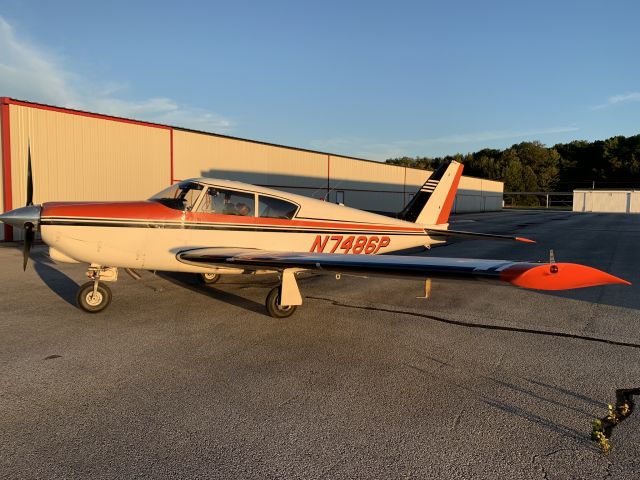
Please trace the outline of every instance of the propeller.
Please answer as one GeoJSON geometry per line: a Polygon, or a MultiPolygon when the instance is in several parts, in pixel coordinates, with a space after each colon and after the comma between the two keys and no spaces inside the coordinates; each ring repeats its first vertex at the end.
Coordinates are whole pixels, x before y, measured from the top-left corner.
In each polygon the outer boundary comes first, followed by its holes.
{"type": "MultiPolygon", "coordinates": [[[[29,222],[24,224],[24,228],[25,234],[24,234],[23,257],[23,271],[26,271],[26,267],[28,262],[31,248],[35,238],[35,225],[29,222]]],[[[28,149],[28,157],[27,180],[26,191],[27,195],[26,202],[26,206],[28,207],[33,205],[33,183],[31,157],[30,144],[29,142],[28,149]]]]}
{"type": "Polygon", "coordinates": [[[35,228],[33,224],[29,223],[25,225],[25,234],[23,250],[23,271],[26,271],[26,267],[28,262],[31,248],[35,238],[35,228]]]}
{"type": "Polygon", "coordinates": [[[26,192],[26,206],[22,207],[6,212],[0,214],[0,221],[16,228],[22,228],[25,232],[23,250],[23,269],[25,269],[29,258],[29,254],[35,239],[35,234],[39,227],[41,213],[42,209],[41,205],[33,205],[33,182],[31,152],[29,143],[28,152],[27,179],[26,192]]]}
{"type": "Polygon", "coordinates": [[[30,206],[33,205],[33,191],[32,168],[31,161],[30,142],[28,148],[28,158],[27,181],[27,193],[26,206],[30,206]]]}

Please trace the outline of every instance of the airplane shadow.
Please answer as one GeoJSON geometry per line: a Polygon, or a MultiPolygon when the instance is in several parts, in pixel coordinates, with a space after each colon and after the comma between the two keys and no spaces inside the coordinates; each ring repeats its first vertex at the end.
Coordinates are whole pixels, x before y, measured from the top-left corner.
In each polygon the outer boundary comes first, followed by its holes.
{"type": "MultiPolygon", "coordinates": [[[[235,306],[240,308],[267,316],[264,305],[222,289],[227,283],[208,285],[201,285],[194,274],[173,272],[157,272],[158,276],[176,285],[200,294],[235,306]]],[[[272,286],[271,283],[263,283],[264,286],[272,286]]],[[[273,286],[278,285],[274,281],[273,286]]],[[[221,281],[224,282],[224,275],[221,281]]]]}
{"type": "Polygon", "coordinates": [[[75,299],[79,286],[75,281],[54,267],[51,261],[37,256],[33,261],[33,266],[36,273],[43,282],[55,293],[62,299],[68,303],[74,306],[76,305],[75,299]]]}

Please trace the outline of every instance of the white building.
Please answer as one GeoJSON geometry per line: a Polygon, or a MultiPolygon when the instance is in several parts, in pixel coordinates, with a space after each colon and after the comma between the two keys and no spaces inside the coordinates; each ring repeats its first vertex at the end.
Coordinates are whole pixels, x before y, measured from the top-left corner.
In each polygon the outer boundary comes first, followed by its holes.
{"type": "Polygon", "coordinates": [[[573,212],[600,212],[623,213],[640,213],[640,190],[573,190],[573,212]]]}

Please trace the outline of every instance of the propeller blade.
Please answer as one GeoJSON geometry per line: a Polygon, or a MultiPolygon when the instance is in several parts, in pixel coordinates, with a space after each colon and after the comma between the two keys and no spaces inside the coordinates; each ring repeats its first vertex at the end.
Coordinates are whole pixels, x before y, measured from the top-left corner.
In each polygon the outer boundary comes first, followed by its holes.
{"type": "Polygon", "coordinates": [[[30,143],[28,149],[28,160],[27,183],[27,193],[26,206],[29,206],[33,205],[33,186],[32,171],[31,160],[30,143]]]}
{"type": "Polygon", "coordinates": [[[28,222],[24,227],[25,231],[25,234],[23,250],[23,270],[26,271],[26,267],[28,262],[30,251],[35,238],[35,233],[34,226],[28,222]]]}

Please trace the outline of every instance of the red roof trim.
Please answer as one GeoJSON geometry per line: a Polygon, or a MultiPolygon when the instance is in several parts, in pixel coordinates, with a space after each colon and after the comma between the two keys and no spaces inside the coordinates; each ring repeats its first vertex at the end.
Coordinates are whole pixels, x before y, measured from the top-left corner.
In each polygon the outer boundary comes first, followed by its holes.
{"type": "Polygon", "coordinates": [[[21,106],[55,112],[68,114],[72,114],[86,117],[112,121],[117,122],[162,129],[165,130],[172,130],[172,127],[164,125],[112,116],[108,115],[89,112],[78,110],[41,104],[22,101],[5,97],[3,100],[9,105],[21,106]]]}
{"type": "MultiPolygon", "coordinates": [[[[2,128],[0,133],[2,140],[2,160],[3,182],[3,203],[4,211],[10,211],[12,208],[12,188],[10,134],[10,120],[9,109],[10,99],[3,96],[0,100],[0,112],[2,128]]],[[[13,229],[8,225],[4,225],[4,241],[13,241],[13,229]]]]}
{"type": "Polygon", "coordinates": [[[173,129],[170,129],[170,181],[170,185],[173,185],[175,181],[174,178],[174,140],[173,129]]]}

